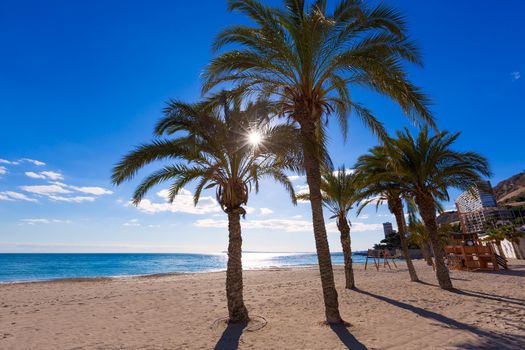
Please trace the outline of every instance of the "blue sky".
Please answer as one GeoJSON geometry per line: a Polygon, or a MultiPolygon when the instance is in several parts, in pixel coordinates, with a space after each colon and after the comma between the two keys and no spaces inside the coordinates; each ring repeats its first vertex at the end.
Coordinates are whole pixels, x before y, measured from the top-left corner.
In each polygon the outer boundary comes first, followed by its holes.
{"type": "MultiPolygon", "coordinates": [[[[227,235],[224,226],[224,218],[209,192],[200,206],[194,209],[188,199],[192,188],[172,206],[166,204],[161,187],[154,190],[140,208],[129,206],[128,201],[135,182],[114,189],[109,182],[110,171],[114,163],[134,145],[150,140],[152,128],[167,98],[176,98],[194,102],[199,96],[201,70],[211,56],[210,42],[222,27],[245,20],[237,14],[227,13],[224,1],[191,2],[159,1],[4,1],[0,5],[0,117],[0,252],[119,251],[218,252],[226,249],[227,235]]],[[[477,151],[489,158],[493,171],[493,184],[525,169],[525,154],[523,147],[525,79],[525,28],[522,23],[525,4],[522,0],[484,1],[474,2],[440,1],[394,1],[407,16],[412,35],[423,50],[425,68],[409,67],[411,78],[435,100],[433,110],[442,129],[462,132],[456,149],[477,151]]],[[[283,251],[314,251],[308,205],[293,207],[282,189],[267,181],[259,195],[252,195],[244,228],[244,246],[246,250],[283,251]]],[[[376,143],[374,136],[351,117],[349,139],[343,144],[335,122],[330,127],[330,148],[335,164],[352,165],[358,156],[376,143]]],[[[369,208],[357,219],[352,212],[354,249],[366,249],[382,238],[381,222],[393,219],[385,209],[369,208]]],[[[398,108],[386,99],[362,90],[354,90],[354,97],[371,108],[392,133],[407,123],[398,108]]],[[[328,224],[331,249],[339,252],[339,239],[334,224],[328,224]]],[[[297,179],[294,183],[300,189],[305,179],[297,179]]]]}

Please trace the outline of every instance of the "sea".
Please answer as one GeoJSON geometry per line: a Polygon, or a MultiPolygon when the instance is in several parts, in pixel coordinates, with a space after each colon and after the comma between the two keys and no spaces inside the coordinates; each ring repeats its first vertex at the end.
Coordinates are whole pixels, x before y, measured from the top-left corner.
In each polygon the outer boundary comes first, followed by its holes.
{"type": "MultiPolygon", "coordinates": [[[[226,269],[227,257],[226,253],[208,254],[158,253],[62,253],[58,254],[30,253],[25,254],[13,253],[0,254],[0,283],[6,283],[53,280],[58,279],[83,278],[118,277],[176,273],[194,273],[220,271],[226,269]]],[[[313,253],[280,253],[258,252],[243,252],[243,268],[248,270],[289,267],[305,267],[317,265],[317,255],[313,253]]],[[[333,253],[331,257],[333,264],[343,265],[343,253],[333,253]]],[[[364,263],[365,259],[362,255],[353,255],[353,263],[364,263]]]]}

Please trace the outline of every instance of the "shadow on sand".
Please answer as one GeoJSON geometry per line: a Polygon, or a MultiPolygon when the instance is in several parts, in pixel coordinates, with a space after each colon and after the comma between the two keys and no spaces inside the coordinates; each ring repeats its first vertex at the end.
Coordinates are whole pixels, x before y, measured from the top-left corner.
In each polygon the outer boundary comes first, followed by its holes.
{"type": "MultiPolygon", "coordinates": [[[[462,290],[454,288],[454,289],[449,290],[449,292],[461,295],[478,298],[491,300],[504,303],[513,304],[519,306],[525,307],[525,299],[514,298],[500,295],[481,292],[476,291],[462,290]]],[[[438,285],[422,281],[418,281],[418,283],[438,288],[440,287],[438,285]]]]}
{"type": "Polygon", "coordinates": [[[223,333],[221,337],[217,343],[214,349],[217,350],[234,350],[238,349],[240,338],[242,334],[244,329],[247,327],[248,323],[247,322],[239,324],[229,323],[223,333]]]}
{"type": "Polygon", "coordinates": [[[367,347],[361,343],[348,331],[347,326],[340,324],[331,324],[330,327],[334,333],[338,336],[341,341],[348,349],[355,350],[367,350],[367,347]]]}
{"type": "Polygon", "coordinates": [[[378,295],[362,290],[356,290],[356,292],[366,295],[385,302],[392,305],[412,312],[424,318],[431,319],[442,323],[442,327],[468,331],[480,337],[481,339],[479,344],[474,344],[466,343],[462,344],[457,348],[464,349],[479,349],[482,343],[481,349],[512,349],[525,348],[525,336],[518,335],[514,335],[483,330],[475,326],[463,323],[435,312],[431,311],[406,303],[395,300],[384,296],[378,295]]]}

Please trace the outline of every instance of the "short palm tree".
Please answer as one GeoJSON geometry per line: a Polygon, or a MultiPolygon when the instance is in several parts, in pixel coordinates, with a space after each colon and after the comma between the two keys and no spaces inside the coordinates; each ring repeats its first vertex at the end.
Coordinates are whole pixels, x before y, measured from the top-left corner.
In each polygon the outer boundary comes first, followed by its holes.
{"type": "Polygon", "coordinates": [[[507,237],[506,233],[502,227],[491,227],[486,231],[486,235],[483,239],[488,242],[494,242],[498,248],[498,250],[500,254],[503,258],[506,258],[501,242],[507,238],[507,237]]]}
{"type": "Polygon", "coordinates": [[[133,203],[138,204],[152,187],[167,180],[172,182],[169,192],[169,198],[172,202],[181,190],[192,181],[197,181],[193,200],[197,204],[203,190],[215,188],[217,201],[228,217],[229,240],[226,279],[226,291],[230,323],[239,323],[248,321],[248,312],[243,301],[242,258],[242,243],[240,217],[247,214],[243,206],[247,204],[250,190],[258,191],[260,178],[269,177],[284,185],[285,189],[290,193],[295,203],[295,197],[293,187],[284,172],[297,169],[293,167],[295,128],[289,125],[270,125],[268,118],[271,109],[269,104],[264,102],[251,103],[242,111],[240,101],[228,99],[222,94],[214,100],[193,104],[171,101],[165,110],[165,117],[157,124],[156,135],[167,137],[138,147],[123,158],[113,169],[112,182],[117,185],[127,180],[131,180],[141,168],[150,163],[161,160],[174,160],[176,164],[165,166],[146,177],[136,189],[133,196],[133,203]],[[257,136],[260,143],[250,141],[250,133],[257,136]]]}
{"type": "Polygon", "coordinates": [[[523,259],[523,255],[520,248],[520,244],[521,238],[525,235],[520,231],[513,225],[506,225],[504,230],[507,241],[508,240],[512,243],[516,256],[517,259],[523,259]]]}
{"type": "Polygon", "coordinates": [[[506,258],[501,242],[506,239],[512,243],[517,259],[522,259],[522,255],[519,246],[521,238],[524,234],[518,230],[511,224],[506,225],[501,225],[497,226],[495,225],[487,229],[487,235],[485,238],[486,241],[491,241],[495,243],[501,255],[506,258]]]}
{"type": "Polygon", "coordinates": [[[389,148],[384,146],[376,146],[370,150],[367,154],[360,156],[356,164],[356,179],[362,189],[361,196],[365,198],[361,203],[358,212],[360,212],[367,204],[374,203],[378,206],[382,203],[386,202],[391,213],[395,216],[401,243],[409,272],[410,277],[412,281],[419,281],[417,274],[409,254],[408,243],[406,235],[407,230],[406,220],[404,214],[404,207],[402,198],[403,194],[401,190],[400,179],[395,172],[389,159],[389,148]]]}
{"type": "Polygon", "coordinates": [[[284,8],[269,7],[259,0],[228,0],[229,9],[239,11],[248,17],[254,24],[231,26],[220,33],[213,47],[218,50],[233,43],[234,49],[223,52],[211,61],[204,74],[205,81],[203,88],[206,92],[221,83],[234,83],[239,91],[250,94],[259,94],[272,97],[280,106],[279,114],[298,124],[302,135],[301,145],[304,151],[304,168],[310,193],[313,226],[324,299],[326,320],[330,323],[342,323],[339,310],[322,207],[321,182],[321,147],[318,137],[324,121],[334,114],[345,136],[347,128],[347,117],[352,111],[374,132],[380,136],[386,135],[383,126],[368,109],[352,99],[349,87],[364,87],[389,97],[397,103],[412,121],[433,123],[427,107],[428,99],[419,89],[410,82],[403,64],[407,62],[421,64],[419,52],[412,41],[408,39],[405,20],[398,11],[381,3],[373,8],[367,8],[360,0],[340,0],[332,12],[328,14],[326,0],[316,0],[308,7],[305,0],[283,0],[284,8]]]}
{"type": "Polygon", "coordinates": [[[432,253],[430,246],[430,238],[423,222],[418,219],[413,220],[413,219],[409,217],[408,232],[410,232],[409,241],[417,245],[421,250],[424,258],[428,266],[433,266],[432,253]]]}
{"type": "MultiPolygon", "coordinates": [[[[352,258],[351,239],[350,233],[351,225],[347,218],[349,211],[357,200],[359,191],[355,184],[354,177],[349,170],[343,164],[336,172],[329,169],[325,169],[322,176],[321,185],[322,200],[324,205],[332,214],[331,219],[336,219],[340,237],[344,259],[345,281],[345,288],[350,289],[355,289],[355,280],[353,270],[352,258]]],[[[299,194],[296,199],[303,200],[309,200],[309,194],[299,194]]]]}
{"type": "Polygon", "coordinates": [[[390,159],[397,175],[401,180],[401,186],[404,192],[409,193],[414,199],[429,235],[434,253],[437,279],[441,288],[446,289],[453,289],[449,273],[444,261],[444,250],[440,241],[438,227],[436,220],[436,209],[439,202],[449,200],[448,189],[452,187],[465,190],[475,185],[481,180],[481,175],[489,176],[490,172],[487,160],[479,154],[472,152],[462,152],[454,151],[451,147],[458,137],[460,133],[452,134],[445,131],[431,135],[426,127],[419,132],[417,138],[413,138],[408,129],[397,132],[397,138],[388,143],[390,159]]]}

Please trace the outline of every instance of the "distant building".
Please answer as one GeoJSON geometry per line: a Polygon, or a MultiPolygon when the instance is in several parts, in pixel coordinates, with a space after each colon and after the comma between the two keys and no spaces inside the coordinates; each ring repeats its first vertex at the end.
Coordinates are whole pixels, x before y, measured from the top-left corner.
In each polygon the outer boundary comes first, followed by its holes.
{"type": "Polygon", "coordinates": [[[384,233],[385,238],[386,238],[394,233],[392,223],[388,222],[384,222],[386,223],[383,223],[383,227],[384,233]]]}

